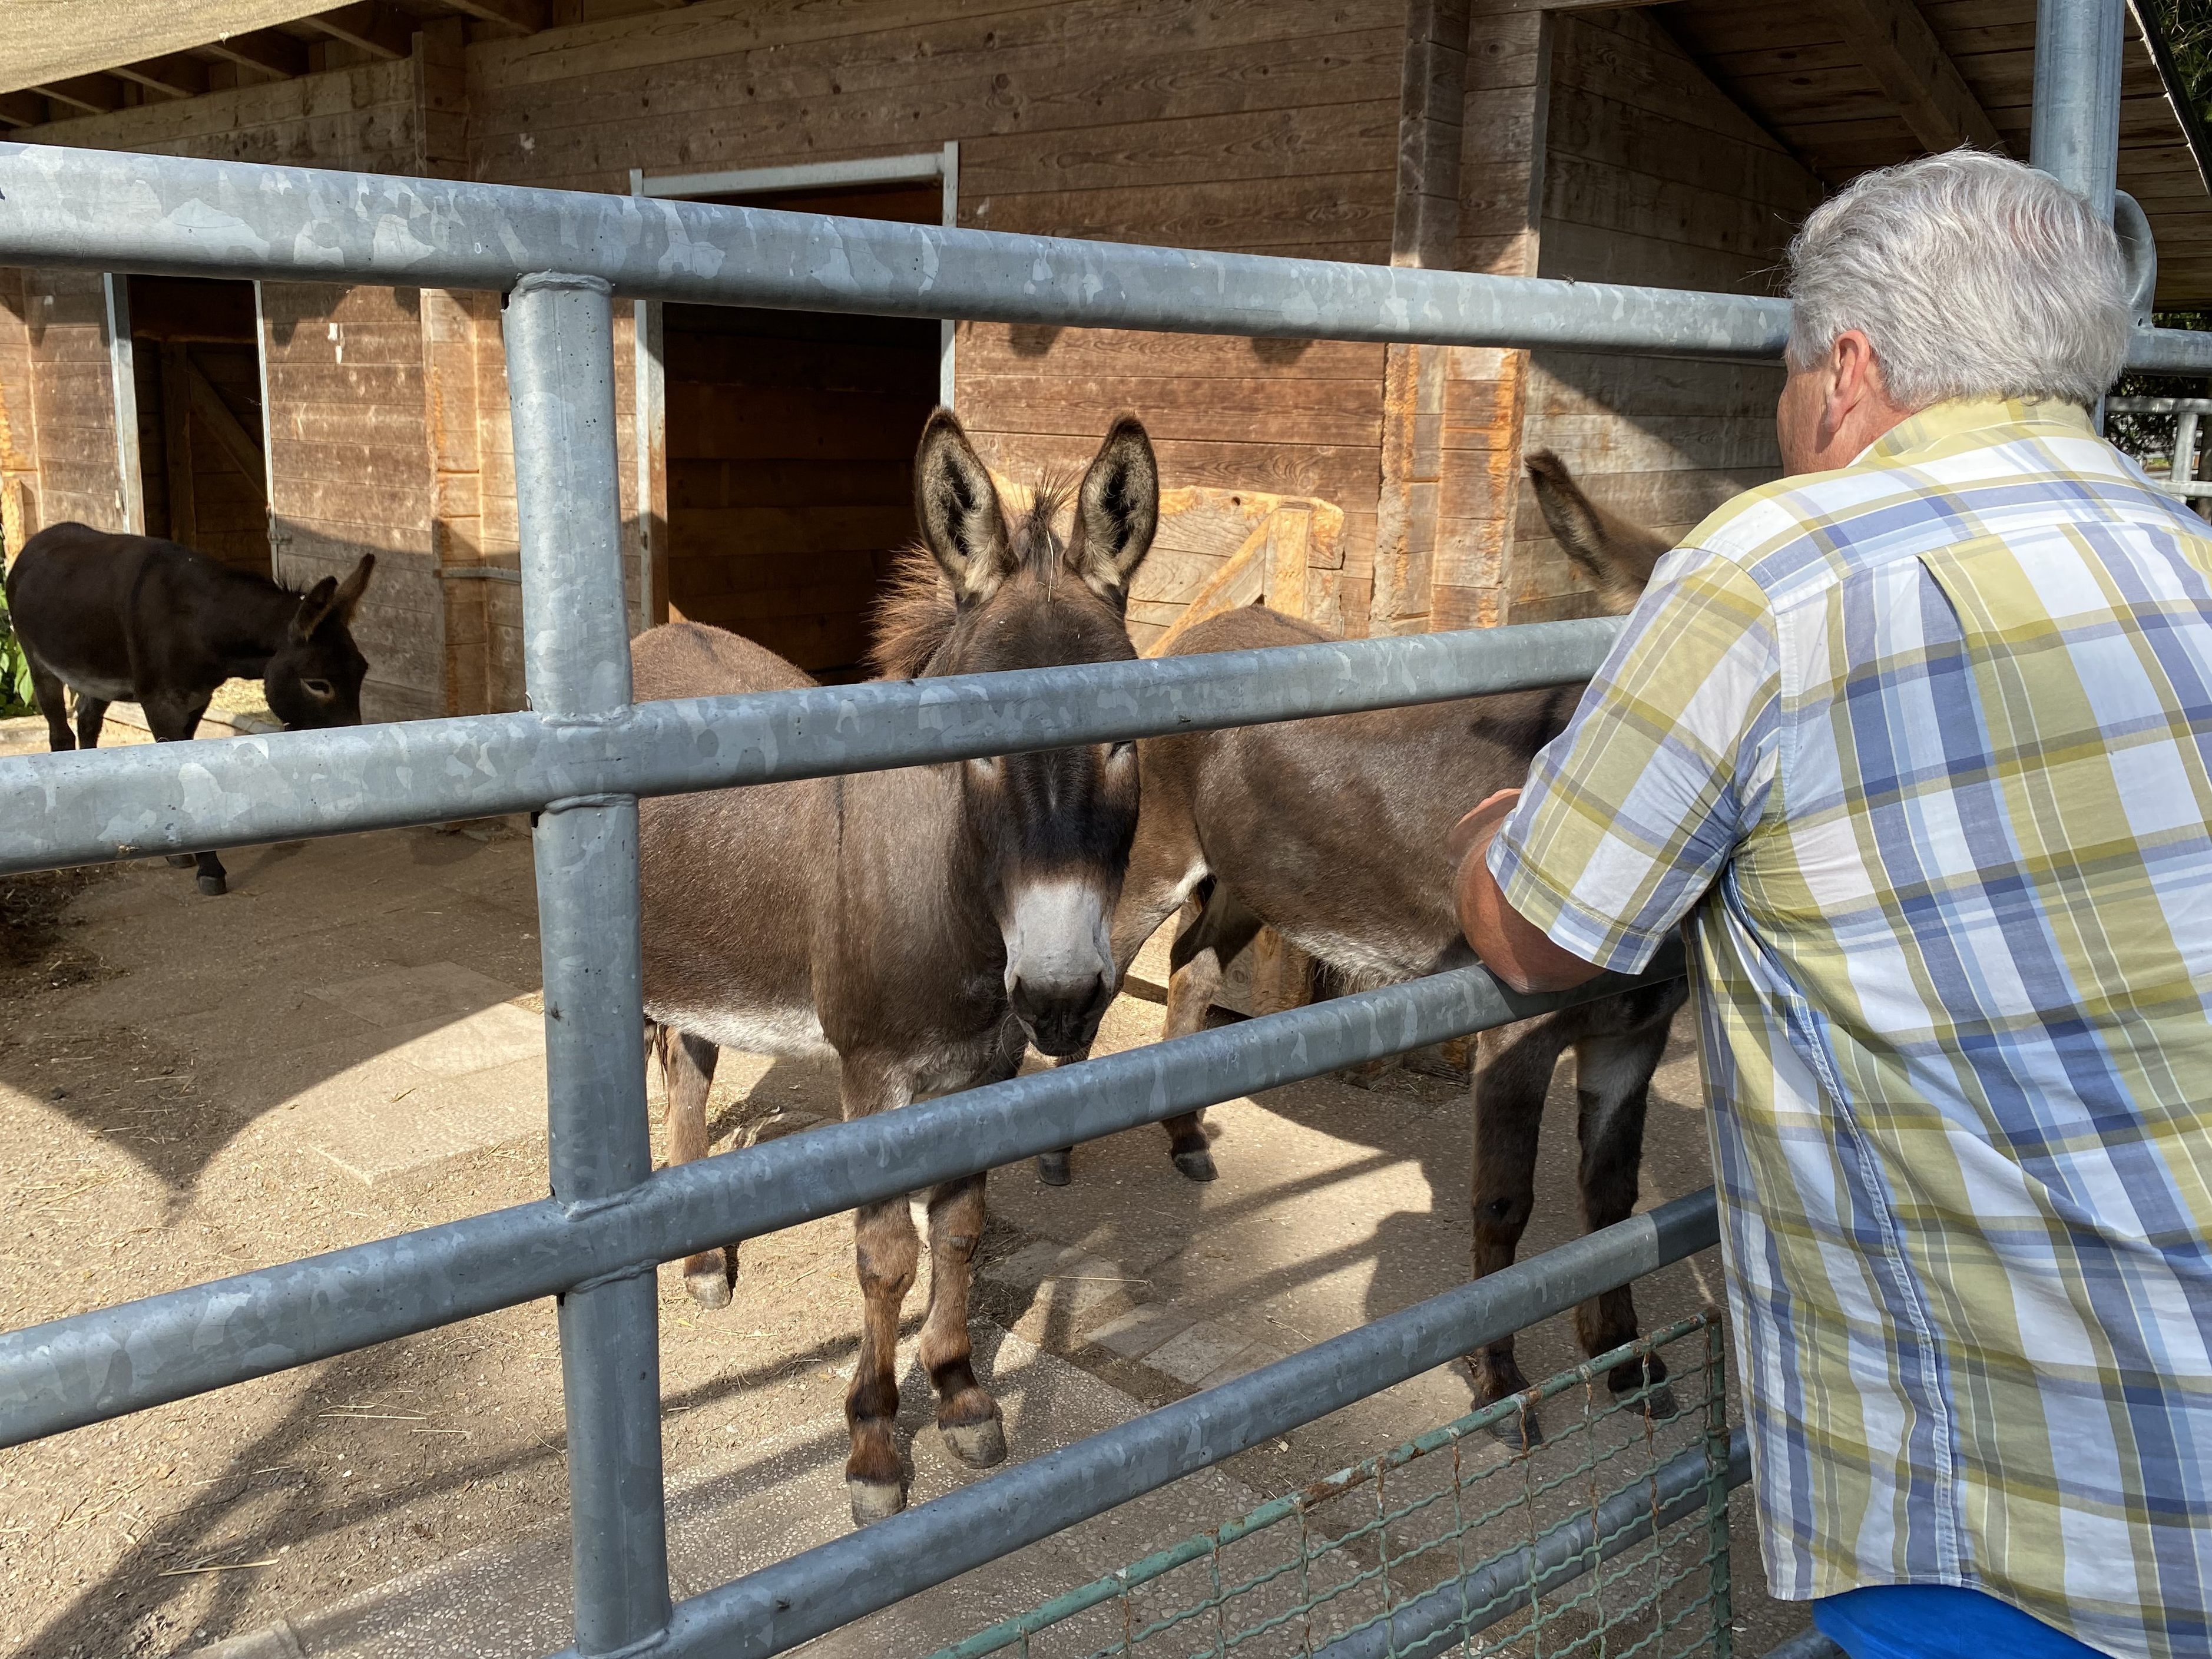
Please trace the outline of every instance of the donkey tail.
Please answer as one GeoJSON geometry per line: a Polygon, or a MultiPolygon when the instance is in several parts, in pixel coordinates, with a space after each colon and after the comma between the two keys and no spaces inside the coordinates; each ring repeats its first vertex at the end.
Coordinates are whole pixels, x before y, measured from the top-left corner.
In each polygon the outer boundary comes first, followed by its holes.
{"type": "Polygon", "coordinates": [[[1593,580],[1607,611],[1623,615],[1633,607],[1658,559],[1672,548],[1671,541],[1595,505],[1582,490],[1567,465],[1547,448],[1527,454],[1524,460],[1540,510],[1553,536],[1571,559],[1593,580]]]}

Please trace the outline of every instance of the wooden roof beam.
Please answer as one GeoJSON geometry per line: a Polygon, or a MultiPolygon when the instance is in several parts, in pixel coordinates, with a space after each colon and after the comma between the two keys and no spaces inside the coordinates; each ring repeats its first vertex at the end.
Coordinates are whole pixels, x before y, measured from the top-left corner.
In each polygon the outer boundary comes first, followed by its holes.
{"type": "Polygon", "coordinates": [[[1826,0],[1826,10],[1919,143],[1932,154],[1966,145],[2002,154],[2006,148],[1996,128],[1912,0],[1826,0]]]}
{"type": "Polygon", "coordinates": [[[411,55],[414,21],[384,3],[355,3],[298,20],[304,25],[380,58],[400,60],[411,55]]]}
{"type": "Polygon", "coordinates": [[[294,37],[271,29],[252,31],[201,46],[195,50],[276,79],[294,78],[308,72],[307,47],[294,37]]]}
{"type": "Polygon", "coordinates": [[[124,101],[122,88],[117,81],[106,74],[93,74],[62,79],[24,89],[89,115],[105,113],[122,107],[124,101]]]}
{"type": "Polygon", "coordinates": [[[51,118],[46,105],[41,98],[27,91],[0,94],[0,125],[13,129],[44,125],[51,118]]]}
{"type": "Polygon", "coordinates": [[[444,0],[451,9],[480,21],[500,25],[516,34],[530,34],[547,27],[548,11],[545,0],[444,0]]]}
{"type": "Polygon", "coordinates": [[[179,53],[174,56],[114,67],[107,73],[173,98],[191,98],[209,89],[205,64],[179,53]]]}

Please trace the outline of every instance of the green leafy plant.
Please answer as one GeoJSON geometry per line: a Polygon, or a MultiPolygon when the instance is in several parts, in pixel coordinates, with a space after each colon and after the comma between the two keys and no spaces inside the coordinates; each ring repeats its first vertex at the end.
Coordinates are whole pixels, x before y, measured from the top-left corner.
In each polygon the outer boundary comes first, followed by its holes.
{"type": "Polygon", "coordinates": [[[3,592],[0,592],[0,719],[33,713],[34,706],[28,659],[13,629],[3,592]]]}

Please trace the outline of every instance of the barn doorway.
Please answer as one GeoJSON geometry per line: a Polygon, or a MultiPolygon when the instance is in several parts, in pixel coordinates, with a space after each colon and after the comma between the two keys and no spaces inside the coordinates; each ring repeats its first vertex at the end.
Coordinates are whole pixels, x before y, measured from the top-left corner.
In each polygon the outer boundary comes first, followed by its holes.
{"type": "MultiPolygon", "coordinates": [[[[658,333],[665,445],[665,561],[655,558],[669,614],[720,626],[760,643],[829,684],[865,678],[872,613],[897,550],[914,538],[912,457],[924,420],[949,384],[946,330],[935,321],[670,304],[659,308],[658,333]]],[[[918,223],[941,223],[952,192],[948,174],[849,179],[852,169],[940,164],[936,155],[644,183],[647,194],[918,223]]]]}
{"type": "Polygon", "coordinates": [[[253,283],[135,276],[126,279],[143,532],[185,543],[228,566],[265,576],[271,574],[258,315],[253,283]]]}

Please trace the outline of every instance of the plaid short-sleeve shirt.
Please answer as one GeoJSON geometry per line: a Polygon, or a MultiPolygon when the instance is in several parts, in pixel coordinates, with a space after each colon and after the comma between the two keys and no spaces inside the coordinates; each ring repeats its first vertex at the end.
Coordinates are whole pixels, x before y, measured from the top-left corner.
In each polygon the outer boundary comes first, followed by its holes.
{"type": "Polygon", "coordinates": [[[1508,902],[1567,950],[1629,970],[1687,919],[1734,1318],[1771,1589],[1791,1600],[1899,1582],[1980,1587],[2112,1654],[2170,1659],[2212,1650],[2212,540],[2203,522],[2161,495],[2069,406],[1959,403],[1924,410],[1842,471],[1767,485],[1726,505],[1667,558],[1569,730],[1545,751],[1489,857],[1508,902]]]}

